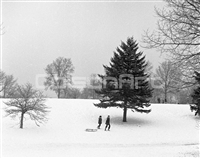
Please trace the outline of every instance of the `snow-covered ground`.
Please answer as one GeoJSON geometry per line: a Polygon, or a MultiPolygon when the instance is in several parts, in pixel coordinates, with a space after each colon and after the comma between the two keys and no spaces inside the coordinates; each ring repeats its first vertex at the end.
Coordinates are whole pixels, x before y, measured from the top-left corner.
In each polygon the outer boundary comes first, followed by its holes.
{"type": "MultiPolygon", "coordinates": [[[[151,108],[152,112],[148,114],[134,113],[129,110],[128,113],[128,123],[122,123],[122,109],[118,108],[99,109],[92,105],[99,100],[76,100],[70,99],[66,100],[62,99],[48,99],[46,103],[52,109],[48,116],[49,120],[47,124],[37,127],[34,122],[27,119],[24,123],[24,129],[19,129],[18,119],[14,120],[10,118],[6,117],[1,118],[2,124],[2,156],[5,157],[68,157],[76,156],[81,157],[95,156],[124,157],[128,156],[133,157],[148,156],[152,157],[156,156],[163,157],[169,157],[173,156],[177,157],[181,156],[188,157],[199,157],[199,118],[195,117],[191,112],[188,105],[172,104],[152,104],[151,108]],[[97,128],[97,120],[99,115],[102,115],[103,119],[102,128],[96,132],[85,132],[86,128],[97,128]],[[104,131],[105,123],[104,124],[107,115],[111,115],[111,131],[104,131]]],[[[5,113],[2,109],[4,105],[3,100],[0,99],[2,116],[5,113]]]]}

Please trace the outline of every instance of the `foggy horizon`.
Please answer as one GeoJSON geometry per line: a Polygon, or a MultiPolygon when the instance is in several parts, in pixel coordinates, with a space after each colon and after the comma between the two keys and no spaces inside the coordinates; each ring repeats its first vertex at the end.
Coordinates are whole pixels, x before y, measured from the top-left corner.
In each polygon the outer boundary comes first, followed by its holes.
{"type": "Polygon", "coordinates": [[[150,61],[153,65],[154,69],[162,62],[163,58],[157,50],[141,48],[142,43],[141,41],[143,32],[148,29],[152,31],[156,29],[156,25],[157,19],[155,15],[154,7],[162,8],[163,2],[159,1],[123,2],[90,2],[61,2],[57,3],[56,1],[52,2],[20,2],[14,1],[10,2],[2,1],[2,22],[5,34],[1,36],[2,40],[2,57],[2,69],[6,74],[14,76],[19,84],[24,84],[28,82],[35,86],[36,84],[37,77],[41,75],[45,75],[44,69],[58,57],[70,58],[75,69],[74,73],[71,75],[75,78],[88,78],[92,74],[104,74],[103,65],[109,65],[110,59],[113,55],[113,53],[121,43],[121,41],[126,41],[128,37],[133,37],[137,42],[139,47],[138,51],[142,51],[146,57],[146,61],[150,61]]]}

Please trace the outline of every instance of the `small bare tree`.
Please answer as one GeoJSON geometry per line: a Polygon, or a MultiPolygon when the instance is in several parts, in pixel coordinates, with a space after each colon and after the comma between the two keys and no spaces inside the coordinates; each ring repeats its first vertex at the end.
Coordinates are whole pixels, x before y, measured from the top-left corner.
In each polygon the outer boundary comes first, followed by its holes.
{"type": "Polygon", "coordinates": [[[167,95],[170,93],[174,93],[180,89],[181,87],[180,81],[181,79],[181,74],[179,70],[179,68],[175,67],[170,61],[166,61],[162,63],[161,64],[156,70],[156,75],[155,75],[158,79],[157,81],[159,85],[162,85],[161,91],[160,92],[164,94],[164,101],[167,102],[167,95]]]}
{"type": "Polygon", "coordinates": [[[145,73],[147,73],[150,77],[152,75],[153,65],[150,61],[147,61],[147,66],[145,68],[145,73]]]}
{"type": "Polygon", "coordinates": [[[10,99],[9,101],[5,102],[6,106],[5,108],[6,116],[10,116],[14,118],[17,116],[19,116],[20,120],[20,128],[23,128],[24,117],[26,113],[29,116],[31,120],[35,121],[35,122],[38,127],[40,123],[43,123],[47,121],[47,120],[46,116],[49,111],[48,109],[50,109],[44,104],[45,102],[44,95],[39,91],[32,88],[34,87],[30,84],[26,84],[25,86],[18,86],[17,93],[18,97],[16,98],[10,99]]]}
{"type": "Polygon", "coordinates": [[[13,75],[7,75],[5,78],[3,86],[3,97],[6,98],[15,97],[15,93],[17,86],[17,82],[16,84],[17,80],[15,79],[14,79],[13,75]]]}
{"type": "Polygon", "coordinates": [[[6,75],[5,72],[4,72],[0,70],[0,92],[2,92],[4,87],[5,86],[3,86],[6,75]]]}
{"type": "Polygon", "coordinates": [[[17,86],[17,81],[18,80],[14,79],[13,75],[6,75],[4,72],[0,70],[0,92],[2,93],[2,97],[4,98],[8,98],[15,97],[15,93],[17,86]]]}

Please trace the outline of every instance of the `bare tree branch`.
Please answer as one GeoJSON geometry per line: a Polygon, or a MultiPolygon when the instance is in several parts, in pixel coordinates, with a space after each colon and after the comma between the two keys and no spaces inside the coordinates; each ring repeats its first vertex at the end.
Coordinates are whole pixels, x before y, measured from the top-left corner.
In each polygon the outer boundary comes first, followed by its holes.
{"type": "Polygon", "coordinates": [[[155,48],[162,53],[165,53],[169,55],[169,60],[170,58],[173,63],[177,63],[182,70],[186,72],[188,78],[191,74],[190,72],[194,73],[195,70],[198,71],[200,70],[199,58],[200,58],[200,0],[165,0],[167,6],[162,9],[155,9],[156,13],[159,18],[157,25],[157,30],[152,32],[152,33],[148,30],[144,32],[143,38],[144,46],[142,47],[151,48],[155,48]],[[187,69],[190,68],[190,71],[187,69]]]}

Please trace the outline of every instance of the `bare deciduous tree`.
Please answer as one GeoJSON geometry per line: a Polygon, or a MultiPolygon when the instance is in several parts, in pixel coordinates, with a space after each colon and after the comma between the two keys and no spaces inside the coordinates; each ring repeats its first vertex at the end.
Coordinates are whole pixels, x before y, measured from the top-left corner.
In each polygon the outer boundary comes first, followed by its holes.
{"type": "Polygon", "coordinates": [[[3,85],[6,75],[3,71],[0,70],[0,92],[4,91],[3,90],[4,85],[3,87],[3,85]]]}
{"type": "Polygon", "coordinates": [[[1,87],[0,88],[0,92],[2,93],[2,97],[4,98],[8,98],[15,97],[15,90],[16,92],[17,82],[16,84],[17,80],[15,79],[14,79],[13,75],[7,75],[2,71],[0,71],[0,83],[1,87]]]}
{"type": "Polygon", "coordinates": [[[64,57],[60,57],[58,58],[46,67],[45,71],[47,75],[46,80],[44,84],[46,87],[46,89],[50,88],[51,90],[55,91],[59,99],[61,96],[61,92],[67,85],[67,84],[71,83],[71,73],[75,72],[74,71],[74,68],[72,63],[71,60],[72,59],[62,58],[64,57]]]}
{"type": "Polygon", "coordinates": [[[149,61],[147,61],[147,66],[145,68],[145,73],[147,73],[150,77],[152,74],[153,64],[149,61]]]}
{"type": "Polygon", "coordinates": [[[166,61],[162,63],[161,64],[156,70],[156,76],[158,80],[157,81],[159,85],[162,85],[162,91],[159,91],[164,94],[164,101],[167,102],[167,95],[170,93],[174,93],[180,89],[181,87],[180,81],[181,77],[181,75],[178,67],[174,67],[174,66],[170,61],[166,61]]]}
{"type": "Polygon", "coordinates": [[[5,80],[3,86],[3,97],[6,98],[15,97],[15,93],[17,86],[17,82],[16,84],[17,80],[15,79],[14,79],[13,75],[7,75],[5,78],[5,80]]]}
{"type": "MultiPolygon", "coordinates": [[[[158,27],[156,31],[152,32],[146,31],[143,37],[143,41],[146,45],[143,47],[150,48],[156,48],[162,53],[168,53],[171,60],[175,63],[182,69],[182,73],[187,79],[192,77],[195,70],[200,70],[200,63],[199,65],[200,57],[200,22],[199,24],[200,18],[200,0],[164,0],[167,4],[165,8],[161,9],[156,9],[156,13],[159,18],[157,25],[158,27]]],[[[185,82],[188,83],[188,81],[185,82]]]]}
{"type": "Polygon", "coordinates": [[[10,116],[14,118],[18,116],[20,119],[20,128],[23,128],[23,125],[25,114],[29,116],[30,116],[31,120],[35,121],[35,122],[38,127],[40,122],[41,123],[48,121],[47,120],[46,116],[49,111],[48,109],[50,109],[45,105],[45,101],[44,96],[40,91],[33,89],[33,87],[31,84],[27,84],[24,86],[18,86],[17,93],[17,98],[10,99],[9,101],[5,102],[6,106],[5,108],[6,116],[10,116]]]}

